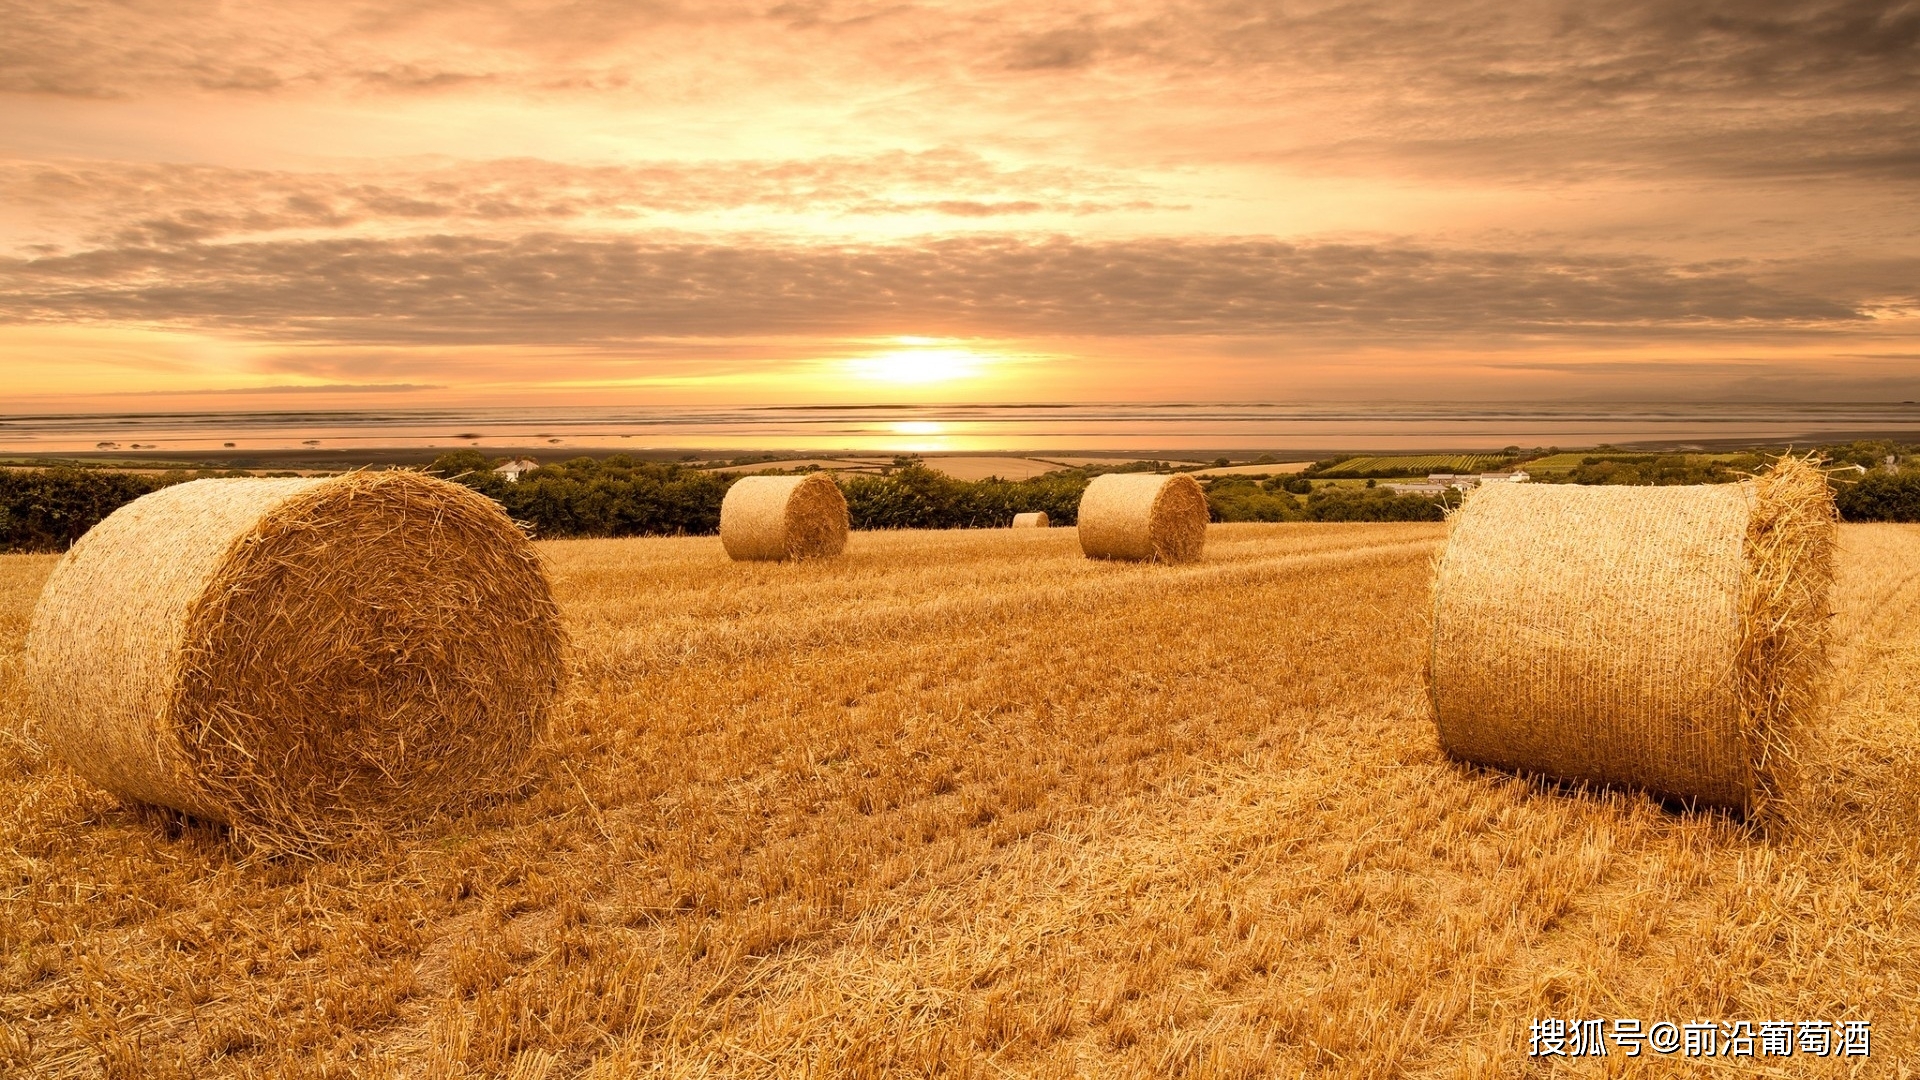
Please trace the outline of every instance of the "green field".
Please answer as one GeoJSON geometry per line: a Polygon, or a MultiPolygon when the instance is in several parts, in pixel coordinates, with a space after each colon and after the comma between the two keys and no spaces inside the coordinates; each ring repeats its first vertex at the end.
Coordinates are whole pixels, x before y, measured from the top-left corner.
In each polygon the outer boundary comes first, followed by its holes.
{"type": "Polygon", "coordinates": [[[1470,455],[1381,456],[1356,458],[1341,462],[1319,474],[1327,477],[1425,475],[1432,473],[1471,473],[1497,467],[1510,459],[1497,455],[1470,455]]]}

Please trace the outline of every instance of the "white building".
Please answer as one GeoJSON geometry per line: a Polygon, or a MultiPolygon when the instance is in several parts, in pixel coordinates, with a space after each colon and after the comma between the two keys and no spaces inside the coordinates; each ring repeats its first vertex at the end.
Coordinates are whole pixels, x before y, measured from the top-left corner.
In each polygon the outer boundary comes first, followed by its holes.
{"type": "Polygon", "coordinates": [[[540,466],[531,458],[514,459],[496,468],[493,472],[502,476],[509,482],[518,482],[522,474],[536,469],[540,466]]]}
{"type": "Polygon", "coordinates": [[[1424,482],[1400,483],[1390,483],[1383,485],[1398,494],[1438,495],[1450,491],[1466,492],[1486,483],[1503,483],[1526,482],[1530,480],[1530,475],[1523,470],[1509,473],[1464,474],[1439,473],[1429,474],[1424,482]]]}

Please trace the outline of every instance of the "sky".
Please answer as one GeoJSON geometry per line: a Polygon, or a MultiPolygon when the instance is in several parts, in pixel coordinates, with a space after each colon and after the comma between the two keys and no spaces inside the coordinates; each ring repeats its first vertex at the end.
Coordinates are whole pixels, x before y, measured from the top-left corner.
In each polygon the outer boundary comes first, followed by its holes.
{"type": "Polygon", "coordinates": [[[666,0],[414,0],[375,2],[0,2],[0,350],[9,412],[205,408],[861,402],[1446,401],[1883,401],[1920,398],[1920,0],[1461,2],[673,3],[666,0]]]}

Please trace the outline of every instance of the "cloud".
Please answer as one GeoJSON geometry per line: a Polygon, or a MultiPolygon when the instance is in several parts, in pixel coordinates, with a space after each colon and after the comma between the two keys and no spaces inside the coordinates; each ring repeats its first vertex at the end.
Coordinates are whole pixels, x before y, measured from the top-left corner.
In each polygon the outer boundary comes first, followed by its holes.
{"type": "Polygon", "coordinates": [[[81,239],[129,244],[171,244],[288,230],[337,230],[376,226],[544,224],[608,221],[746,209],[791,214],[877,216],[910,214],[979,219],[1049,213],[1084,215],[1164,209],[1145,185],[1096,168],[1001,165],[973,152],[949,148],[789,160],[687,161],[594,165],[524,159],[365,168],[354,173],[253,170],[204,165],[107,162],[0,162],[0,205],[81,239]]]}
{"type": "Polygon", "coordinates": [[[603,49],[654,26],[712,22],[716,14],[681,10],[665,3],[600,4],[570,0],[525,3],[488,0],[449,3],[406,0],[349,5],[310,0],[269,0],[241,5],[195,0],[162,4],[82,0],[56,5],[9,0],[0,4],[0,24],[9,28],[0,42],[0,92],[107,99],[183,89],[244,92],[285,91],[355,85],[375,91],[409,93],[450,88],[477,80],[511,77],[533,85],[565,55],[603,49]]]}
{"type": "Polygon", "coordinates": [[[1073,69],[1087,67],[1096,60],[1100,43],[1097,34],[1084,29],[1058,29],[1037,34],[1018,40],[1010,51],[1006,64],[1010,70],[1021,71],[1048,69],[1073,69]]]}
{"type": "Polygon", "coordinates": [[[446,389],[446,385],[413,383],[330,383],[326,384],[294,384],[215,389],[192,389],[137,391],[103,394],[107,397],[128,396],[229,396],[282,395],[371,394],[413,393],[446,389]]]}
{"type": "Polygon", "coordinates": [[[0,13],[10,32],[0,60],[10,90],[95,95],[171,86],[246,88],[271,77],[269,88],[292,88],[386,73],[390,89],[408,90],[478,77],[513,79],[535,87],[568,77],[605,77],[639,55],[679,56],[695,69],[742,49],[759,54],[802,49],[816,72],[847,59],[878,79],[921,78],[931,71],[1075,72],[1094,66],[1340,74],[1375,91],[1389,86],[1471,88],[1503,100],[1624,102],[1654,93],[1684,96],[1820,91],[1856,93],[1905,92],[1920,71],[1920,13],[1909,0],[1715,0],[1679,6],[1659,0],[1571,0],[1522,6],[1490,0],[1396,0],[1310,5],[1271,0],[1020,3],[634,3],[586,0],[398,0],[347,5],[301,0],[230,5],[201,0],[156,5],[79,0],[55,8],[25,0],[7,0],[0,13]]]}
{"type": "Polygon", "coordinates": [[[238,330],[282,340],[382,343],[552,344],[656,338],[799,334],[1081,335],[1085,336],[1331,334],[1351,340],[1477,340],[1492,335],[1588,335],[1729,333],[1846,327],[1869,322],[1849,303],[1765,285],[1740,265],[1682,265],[1635,257],[1477,251],[1386,245],[1298,245],[1265,240],[1146,239],[1104,242],[978,237],[860,246],[686,242],[534,235],[512,240],[453,237],[300,241],[99,249],[68,255],[0,261],[0,319],[15,322],[136,322],[238,330]]]}
{"type": "Polygon", "coordinates": [[[793,345],[878,334],[1091,339],[1165,357],[1227,341],[1264,355],[1276,341],[1300,354],[1439,343],[1442,351],[1536,348],[1550,363],[1566,343],[1683,342],[1703,361],[1754,342],[1859,346],[1913,333],[1920,86],[1920,7],[1911,0],[1590,0],[1515,4],[1486,0],[1083,0],[1047,5],[876,0],[401,0],[0,3],[0,103],[10,108],[9,146],[140,160],[0,161],[0,321],[182,327],[352,357],[344,382],[405,380],[420,354],[564,350],[634,356],[668,338],[742,347],[755,334],[793,345]]]}
{"type": "Polygon", "coordinates": [[[233,5],[197,0],[168,4],[0,2],[0,93],[107,98],[194,91],[238,97],[335,93],[545,101],[589,96],[642,107],[698,101],[765,109],[796,100],[824,102],[857,122],[896,109],[902,122],[971,113],[1024,117],[1071,109],[1086,125],[1143,130],[1168,122],[1221,130],[1212,153],[1283,152],[1325,167],[1379,153],[1477,175],[1697,170],[1712,176],[1913,176],[1920,124],[1910,104],[1920,90],[1920,11],[1911,0],[1570,0],[1520,5],[1492,0],[1386,0],[1306,5],[1278,0],[1085,0],[1062,4],[860,3],[619,3],[594,0],[378,0],[353,6],[298,0],[233,5]],[[1243,124],[1250,115],[1268,118],[1268,142],[1290,131],[1286,145],[1246,145],[1243,124]]]}

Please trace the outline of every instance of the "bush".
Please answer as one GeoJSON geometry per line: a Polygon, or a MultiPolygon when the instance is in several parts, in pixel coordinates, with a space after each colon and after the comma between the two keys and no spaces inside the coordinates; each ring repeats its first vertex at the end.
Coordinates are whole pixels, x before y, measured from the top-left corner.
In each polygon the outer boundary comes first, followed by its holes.
{"type": "Polygon", "coordinates": [[[1593,456],[1584,458],[1581,464],[1566,474],[1565,481],[1585,485],[1629,485],[1662,486],[1728,483],[1741,481],[1763,468],[1766,462],[1757,454],[1726,461],[1687,455],[1677,454],[1653,456],[1637,455],[1593,456]]]}
{"type": "Polygon", "coordinates": [[[188,472],[146,474],[56,466],[51,468],[28,470],[0,470],[0,550],[19,552],[62,552],[90,528],[123,505],[152,491],[196,477],[188,472]]]}
{"type": "Polygon", "coordinates": [[[1447,505],[1440,499],[1417,495],[1402,495],[1379,489],[1323,488],[1307,497],[1306,514],[1308,520],[1354,522],[1405,521],[1444,521],[1447,505]]]}
{"type": "Polygon", "coordinates": [[[1211,519],[1218,522],[1276,522],[1305,520],[1305,512],[1300,501],[1287,493],[1281,485],[1258,484],[1244,477],[1226,477],[1210,481],[1206,486],[1211,519]]]}
{"type": "Polygon", "coordinates": [[[476,451],[464,450],[437,457],[429,471],[475,489],[501,503],[511,517],[530,526],[537,537],[610,537],[652,535],[709,534],[717,532],[720,506],[732,478],[679,464],[637,461],[623,454],[600,460],[584,457],[531,470],[514,483],[493,471],[493,463],[476,451]]]}
{"type": "Polygon", "coordinates": [[[1339,487],[1314,488],[1304,500],[1295,497],[1291,480],[1256,484],[1244,478],[1230,477],[1214,481],[1208,485],[1208,499],[1213,520],[1223,522],[1335,521],[1340,522],[1396,521],[1444,521],[1446,505],[1442,500],[1418,495],[1397,495],[1389,490],[1339,487]]]}
{"type": "Polygon", "coordinates": [[[993,479],[971,482],[955,479],[916,462],[883,476],[854,474],[840,478],[854,529],[1008,527],[1016,513],[1044,511],[1055,526],[1076,524],[1079,499],[1090,479],[1082,471],[1064,471],[1020,481],[993,479]]]}
{"type": "MultiPolygon", "coordinates": [[[[672,463],[639,462],[620,454],[598,461],[587,457],[535,469],[514,483],[493,472],[493,463],[475,451],[460,451],[438,457],[429,470],[475,489],[501,502],[511,516],[531,526],[536,536],[551,538],[717,533],[723,495],[736,477],[672,463]]],[[[1080,472],[1063,472],[1021,481],[990,479],[974,482],[957,480],[908,457],[885,476],[857,474],[837,478],[848,501],[851,524],[856,529],[1007,527],[1016,513],[1044,510],[1055,524],[1075,524],[1079,498],[1088,481],[1080,472]]]]}
{"type": "Polygon", "coordinates": [[[1850,521],[1920,522],[1920,471],[1909,470],[1898,473],[1872,473],[1854,482],[1839,480],[1836,484],[1836,506],[1843,519],[1850,521]]]}

